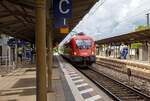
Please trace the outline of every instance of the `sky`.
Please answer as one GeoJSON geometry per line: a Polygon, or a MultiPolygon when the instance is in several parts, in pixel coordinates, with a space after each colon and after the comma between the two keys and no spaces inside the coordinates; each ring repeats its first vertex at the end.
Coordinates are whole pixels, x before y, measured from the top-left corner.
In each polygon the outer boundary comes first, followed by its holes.
{"type": "Polygon", "coordinates": [[[67,40],[76,32],[76,33],[83,32],[87,35],[92,37],[95,40],[99,40],[107,38],[124,34],[134,31],[139,25],[146,25],[146,14],[149,13],[150,13],[150,0],[99,0],[91,9],[78,24],[73,30],[73,31],[69,33],[69,34],[66,38],[61,44],[62,44],[67,40]]]}

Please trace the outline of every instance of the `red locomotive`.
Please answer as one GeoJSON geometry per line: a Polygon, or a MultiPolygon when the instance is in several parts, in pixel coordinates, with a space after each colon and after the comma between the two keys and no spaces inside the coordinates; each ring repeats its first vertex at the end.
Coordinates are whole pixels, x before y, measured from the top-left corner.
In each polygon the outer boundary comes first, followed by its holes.
{"type": "Polygon", "coordinates": [[[72,38],[68,43],[64,45],[64,56],[70,60],[71,60],[72,63],[82,66],[85,66],[90,65],[95,62],[95,53],[94,42],[92,38],[88,36],[82,35],[78,35],[72,38]]]}

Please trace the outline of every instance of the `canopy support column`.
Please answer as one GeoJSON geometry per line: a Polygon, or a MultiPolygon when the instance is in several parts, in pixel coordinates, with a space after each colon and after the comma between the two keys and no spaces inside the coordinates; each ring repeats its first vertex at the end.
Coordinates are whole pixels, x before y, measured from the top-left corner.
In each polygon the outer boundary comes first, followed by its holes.
{"type": "Polygon", "coordinates": [[[148,42],[148,61],[150,64],[150,42],[148,42]]]}
{"type": "Polygon", "coordinates": [[[53,30],[52,23],[53,23],[51,15],[52,17],[52,15],[49,9],[53,8],[52,7],[52,1],[51,0],[47,0],[46,5],[48,6],[46,7],[47,13],[47,17],[46,15],[47,19],[47,23],[48,27],[47,32],[47,41],[48,55],[47,57],[48,61],[47,59],[48,72],[47,70],[48,76],[48,92],[51,92],[52,90],[52,75],[53,61],[53,46],[52,42],[53,36],[52,37],[53,30]]]}
{"type": "Polygon", "coordinates": [[[130,52],[131,47],[131,43],[128,43],[128,59],[131,59],[130,52]]]}
{"type": "Polygon", "coordinates": [[[115,44],[113,48],[113,54],[115,59],[116,52],[115,54],[115,48],[116,50],[115,46],[116,48],[115,44]]]}
{"type": "Polygon", "coordinates": [[[9,45],[9,66],[13,65],[11,64],[12,60],[12,58],[11,47],[9,45]]]}
{"type": "Polygon", "coordinates": [[[36,6],[36,45],[37,61],[37,65],[36,63],[37,70],[36,74],[37,90],[37,95],[36,100],[39,101],[47,101],[47,97],[46,82],[46,6],[45,8],[46,4],[46,0],[35,0],[36,6]]]}
{"type": "Polygon", "coordinates": [[[16,44],[15,47],[15,64],[17,68],[18,58],[18,41],[19,40],[15,39],[16,44]]]}
{"type": "Polygon", "coordinates": [[[48,47],[48,91],[52,91],[52,75],[53,61],[53,53],[52,40],[52,31],[50,31],[49,30],[47,39],[48,45],[47,43],[48,47]]]}
{"type": "Polygon", "coordinates": [[[114,53],[116,54],[115,58],[117,58],[118,49],[116,44],[115,48],[116,52],[114,53]]]}

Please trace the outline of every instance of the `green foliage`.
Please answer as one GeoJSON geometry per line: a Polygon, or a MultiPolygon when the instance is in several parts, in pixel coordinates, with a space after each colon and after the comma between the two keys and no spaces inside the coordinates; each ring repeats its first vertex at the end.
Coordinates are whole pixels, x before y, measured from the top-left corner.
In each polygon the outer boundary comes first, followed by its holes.
{"type": "MultiPolygon", "coordinates": [[[[141,31],[147,29],[147,26],[141,25],[139,26],[137,26],[139,27],[134,30],[136,31],[141,31]]],[[[135,48],[137,50],[139,47],[140,45],[141,47],[142,43],[132,43],[131,46],[131,48],[135,48]]]]}
{"type": "Polygon", "coordinates": [[[138,49],[140,45],[141,47],[142,43],[132,43],[131,45],[131,49],[132,48],[138,49]]]}
{"type": "Polygon", "coordinates": [[[139,27],[135,29],[135,31],[139,31],[147,29],[147,26],[141,25],[139,26],[137,26],[139,27]]]}
{"type": "Polygon", "coordinates": [[[53,49],[55,51],[53,52],[58,52],[58,46],[57,46],[53,49]]]}

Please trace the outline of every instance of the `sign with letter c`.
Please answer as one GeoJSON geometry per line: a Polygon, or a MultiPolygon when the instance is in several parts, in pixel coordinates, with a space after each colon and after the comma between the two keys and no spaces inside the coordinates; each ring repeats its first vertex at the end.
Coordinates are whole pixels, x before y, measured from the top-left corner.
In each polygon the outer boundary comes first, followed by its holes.
{"type": "Polygon", "coordinates": [[[72,0],[53,0],[53,16],[56,18],[72,18],[72,0]]]}

